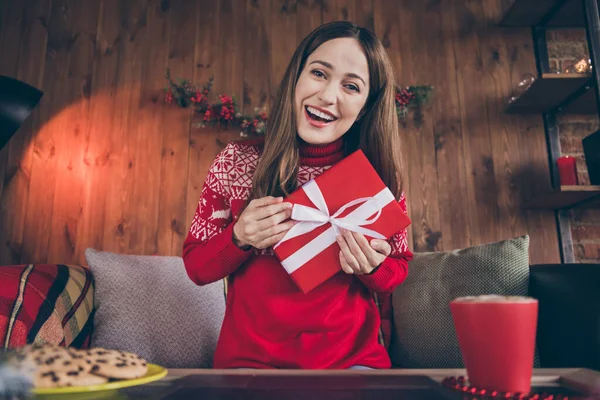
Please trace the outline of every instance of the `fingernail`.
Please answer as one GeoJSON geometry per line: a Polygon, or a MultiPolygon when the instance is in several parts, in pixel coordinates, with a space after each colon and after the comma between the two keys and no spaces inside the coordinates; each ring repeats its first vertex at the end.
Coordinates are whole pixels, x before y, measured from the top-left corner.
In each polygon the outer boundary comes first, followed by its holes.
{"type": "Polygon", "coordinates": [[[371,246],[375,248],[378,247],[378,243],[377,242],[373,240],[372,242],[371,240],[371,246]]]}

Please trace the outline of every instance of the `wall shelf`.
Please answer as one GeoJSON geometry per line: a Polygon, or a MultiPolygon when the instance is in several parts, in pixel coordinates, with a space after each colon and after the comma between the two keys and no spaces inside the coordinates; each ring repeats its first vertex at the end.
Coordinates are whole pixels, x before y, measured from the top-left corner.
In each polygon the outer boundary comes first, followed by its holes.
{"type": "Polygon", "coordinates": [[[559,115],[570,114],[596,114],[598,109],[597,108],[595,92],[589,83],[587,86],[588,89],[582,94],[576,98],[570,103],[564,106],[561,110],[557,110],[559,115]]]}
{"type": "Polygon", "coordinates": [[[512,5],[505,14],[503,19],[500,24],[507,27],[528,27],[538,25],[544,25],[549,28],[568,27],[584,27],[585,23],[580,0],[515,0],[512,5]]]}
{"type": "Polygon", "coordinates": [[[529,201],[524,202],[523,208],[554,210],[561,263],[570,263],[575,262],[569,213],[564,211],[577,207],[600,207],[600,186],[560,186],[560,176],[555,162],[562,153],[557,116],[563,114],[600,114],[600,78],[596,67],[600,65],[600,19],[599,0],[514,0],[504,15],[500,25],[506,27],[526,27],[531,29],[536,66],[537,79],[506,108],[506,113],[523,114],[542,114],[548,154],[550,174],[553,190],[542,191],[529,201]],[[594,68],[590,74],[549,74],[550,68],[547,39],[548,28],[584,27],[589,53],[589,57],[594,68]]]}
{"type": "Polygon", "coordinates": [[[541,194],[525,204],[523,208],[530,209],[547,209],[558,210],[571,208],[579,205],[583,202],[588,202],[597,197],[600,199],[600,186],[584,185],[579,185],[577,186],[561,186],[560,189],[541,194]]]}
{"type": "Polygon", "coordinates": [[[574,113],[583,114],[590,113],[592,114],[597,112],[594,90],[584,90],[591,85],[591,75],[583,74],[558,74],[544,73],[541,77],[535,80],[528,89],[513,102],[509,104],[506,110],[507,113],[524,114],[530,114],[550,112],[560,106],[568,99],[572,98],[579,91],[586,91],[581,95],[565,105],[561,113],[574,113]]]}

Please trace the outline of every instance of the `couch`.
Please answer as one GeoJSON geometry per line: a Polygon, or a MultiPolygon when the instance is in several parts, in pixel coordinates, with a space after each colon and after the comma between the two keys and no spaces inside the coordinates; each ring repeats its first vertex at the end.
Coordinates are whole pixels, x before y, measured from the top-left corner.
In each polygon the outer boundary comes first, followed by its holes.
{"type": "MultiPolygon", "coordinates": [[[[124,255],[88,249],[86,253],[88,266],[48,264],[10,265],[0,267],[0,339],[4,349],[35,342],[47,342],[82,348],[95,346],[133,351],[156,363],[169,367],[210,368],[226,301],[226,280],[201,287],[195,286],[186,275],[181,258],[177,257],[124,255]]],[[[535,367],[576,367],[600,369],[600,264],[578,264],[529,265],[528,236],[446,252],[416,253],[409,266],[409,277],[392,295],[392,337],[386,342],[394,368],[458,368],[463,367],[448,305],[449,300],[459,296],[484,294],[529,295],[539,300],[538,330],[535,367]]]]}

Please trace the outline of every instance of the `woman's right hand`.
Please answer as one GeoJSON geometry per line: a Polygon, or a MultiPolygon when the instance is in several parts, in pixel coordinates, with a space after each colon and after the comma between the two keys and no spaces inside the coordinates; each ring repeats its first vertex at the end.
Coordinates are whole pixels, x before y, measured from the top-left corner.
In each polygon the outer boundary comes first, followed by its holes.
{"type": "Polygon", "coordinates": [[[282,239],[289,229],[294,226],[295,222],[289,219],[292,213],[292,203],[283,202],[283,197],[274,198],[276,197],[267,196],[262,198],[252,200],[239,217],[233,228],[233,240],[237,247],[244,248],[250,246],[260,249],[264,249],[274,245],[282,239]]]}

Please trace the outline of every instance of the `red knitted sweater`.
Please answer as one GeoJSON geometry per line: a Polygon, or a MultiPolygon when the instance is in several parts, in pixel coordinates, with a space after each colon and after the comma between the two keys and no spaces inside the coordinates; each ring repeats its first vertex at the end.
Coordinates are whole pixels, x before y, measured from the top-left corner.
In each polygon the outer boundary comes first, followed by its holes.
{"type": "MultiPolygon", "coordinates": [[[[189,277],[200,286],[228,277],[228,287],[226,311],[214,359],[214,368],[273,368],[344,369],[354,365],[361,365],[375,368],[390,368],[390,359],[379,335],[388,343],[391,329],[390,293],[406,278],[411,253],[408,249],[405,229],[391,238],[392,253],[374,273],[360,276],[350,275],[341,272],[306,294],[297,289],[290,277],[275,257],[271,249],[243,251],[232,242],[232,232],[234,221],[241,213],[250,193],[252,178],[262,147],[260,141],[232,142],[216,157],[207,175],[199,203],[183,248],[183,259],[189,277]]],[[[306,144],[301,146],[298,179],[299,186],[317,176],[343,158],[343,140],[319,147],[306,144]]],[[[406,213],[406,203],[403,195],[399,202],[406,213]]]]}

